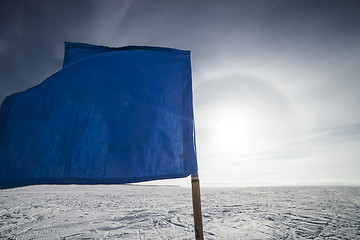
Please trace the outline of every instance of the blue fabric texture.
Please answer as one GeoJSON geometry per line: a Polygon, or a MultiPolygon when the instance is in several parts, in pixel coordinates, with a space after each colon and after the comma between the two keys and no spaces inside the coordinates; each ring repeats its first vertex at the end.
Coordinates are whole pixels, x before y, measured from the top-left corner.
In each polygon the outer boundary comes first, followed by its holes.
{"type": "Polygon", "coordinates": [[[64,67],[40,84],[28,90],[8,96],[2,103],[0,111],[0,188],[6,188],[37,184],[117,184],[162,179],[186,177],[197,170],[193,108],[190,51],[156,47],[133,46],[114,48],[77,43],[65,43],[64,67]]]}

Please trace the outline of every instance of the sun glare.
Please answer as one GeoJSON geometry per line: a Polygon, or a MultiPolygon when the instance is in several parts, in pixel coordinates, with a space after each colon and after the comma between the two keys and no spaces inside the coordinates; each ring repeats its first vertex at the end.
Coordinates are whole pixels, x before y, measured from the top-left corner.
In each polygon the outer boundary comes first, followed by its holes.
{"type": "Polygon", "coordinates": [[[212,137],[211,141],[214,148],[217,152],[226,153],[238,153],[245,154],[250,153],[256,151],[260,147],[261,141],[258,141],[258,131],[262,129],[260,125],[260,121],[252,114],[244,109],[240,109],[235,105],[229,105],[231,106],[219,108],[216,115],[212,118],[212,137]]]}
{"type": "Polygon", "coordinates": [[[242,123],[241,119],[239,115],[235,113],[228,112],[228,113],[220,115],[221,116],[216,117],[217,120],[213,130],[213,139],[217,150],[230,153],[237,152],[244,148],[248,139],[249,135],[248,130],[242,123]]]}

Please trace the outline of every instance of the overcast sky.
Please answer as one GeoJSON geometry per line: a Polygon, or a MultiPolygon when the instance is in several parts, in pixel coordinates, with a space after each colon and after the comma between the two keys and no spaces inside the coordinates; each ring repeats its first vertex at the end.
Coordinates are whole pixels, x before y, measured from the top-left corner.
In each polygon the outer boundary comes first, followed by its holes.
{"type": "MultiPolygon", "coordinates": [[[[202,186],[226,185],[231,186],[267,185],[272,184],[341,183],[360,184],[360,1],[339,0],[335,1],[278,1],[274,0],[224,1],[189,1],[153,0],[123,1],[67,0],[32,1],[0,0],[0,102],[8,95],[35,86],[62,68],[64,41],[82,42],[110,46],[142,45],[159,46],[191,50],[199,170],[202,186]]],[[[189,179],[168,182],[182,184],[189,179]]]]}

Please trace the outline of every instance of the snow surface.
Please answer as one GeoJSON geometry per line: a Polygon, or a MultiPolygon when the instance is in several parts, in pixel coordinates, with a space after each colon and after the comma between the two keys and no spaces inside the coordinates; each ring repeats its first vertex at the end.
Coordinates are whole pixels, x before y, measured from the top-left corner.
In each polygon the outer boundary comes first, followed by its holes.
{"type": "MultiPolygon", "coordinates": [[[[0,190],[0,239],[187,239],[194,239],[191,192],[191,188],[148,186],[120,185],[96,185],[92,186],[70,185],[42,185],[3,190],[0,190]]],[[[205,239],[360,239],[360,187],[261,187],[257,188],[201,188],[204,231],[205,239]]]]}

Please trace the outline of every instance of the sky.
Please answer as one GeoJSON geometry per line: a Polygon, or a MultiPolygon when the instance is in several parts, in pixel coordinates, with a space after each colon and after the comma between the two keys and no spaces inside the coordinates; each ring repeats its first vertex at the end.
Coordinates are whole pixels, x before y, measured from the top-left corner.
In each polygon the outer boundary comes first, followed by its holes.
{"type": "MultiPolygon", "coordinates": [[[[328,1],[302,0],[197,1],[151,0],[124,1],[68,0],[32,1],[0,0],[0,101],[10,94],[33,87],[61,69],[64,55],[64,41],[80,42],[117,47],[131,45],[159,46],[191,50],[194,106],[199,173],[202,186],[246,186],[324,184],[360,184],[360,2],[347,0],[328,1]]],[[[158,181],[154,183],[188,185],[190,179],[158,181]]]]}

